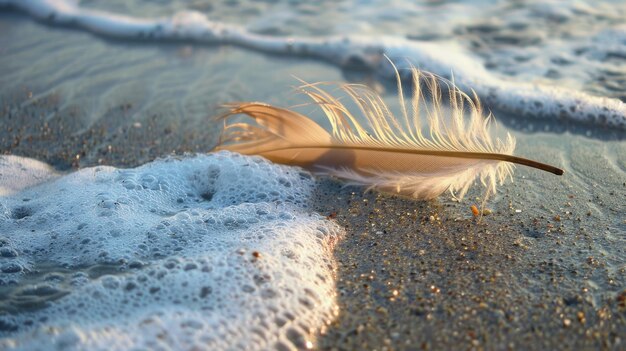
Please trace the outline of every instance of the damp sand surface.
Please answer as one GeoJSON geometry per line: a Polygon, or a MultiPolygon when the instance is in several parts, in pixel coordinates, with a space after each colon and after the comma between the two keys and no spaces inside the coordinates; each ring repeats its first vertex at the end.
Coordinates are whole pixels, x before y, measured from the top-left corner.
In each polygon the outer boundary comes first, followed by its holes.
{"type": "MultiPolygon", "coordinates": [[[[503,189],[500,202],[489,206],[493,212],[480,221],[472,216],[468,202],[459,204],[449,201],[416,202],[391,196],[364,192],[359,188],[344,188],[337,182],[321,181],[315,207],[346,228],[347,236],[336,248],[335,256],[339,265],[337,281],[340,315],[320,341],[321,349],[436,349],[553,349],[622,349],[626,327],[625,312],[623,222],[614,231],[584,210],[589,200],[575,193],[545,197],[539,204],[528,201],[519,192],[527,191],[528,185],[520,184],[503,189]],[[611,249],[615,256],[606,252],[608,242],[618,246],[611,249]]],[[[619,193],[607,194],[605,211],[617,214],[624,209],[615,197],[624,195],[623,187],[619,193]]]]}

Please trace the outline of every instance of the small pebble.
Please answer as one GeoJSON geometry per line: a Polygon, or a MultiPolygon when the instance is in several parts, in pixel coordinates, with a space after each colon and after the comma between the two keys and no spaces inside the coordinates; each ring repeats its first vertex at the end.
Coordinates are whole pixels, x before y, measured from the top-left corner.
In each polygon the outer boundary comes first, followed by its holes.
{"type": "Polygon", "coordinates": [[[472,212],[473,216],[477,216],[481,213],[480,212],[478,209],[475,205],[472,205],[470,208],[472,212]]]}

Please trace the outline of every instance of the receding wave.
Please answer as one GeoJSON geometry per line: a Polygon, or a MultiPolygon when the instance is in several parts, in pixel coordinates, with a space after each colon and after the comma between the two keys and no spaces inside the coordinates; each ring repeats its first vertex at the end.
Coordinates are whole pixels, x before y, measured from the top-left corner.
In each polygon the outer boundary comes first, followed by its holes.
{"type": "Polygon", "coordinates": [[[377,72],[383,76],[391,77],[394,73],[385,57],[386,55],[402,69],[412,65],[448,78],[453,74],[456,84],[465,89],[473,89],[490,107],[523,116],[579,121],[626,130],[626,104],[617,99],[592,95],[586,92],[543,83],[523,82],[501,77],[488,71],[481,61],[454,43],[413,40],[401,37],[347,35],[309,38],[305,37],[280,37],[256,34],[242,27],[213,21],[201,13],[194,11],[180,12],[168,17],[150,19],[133,17],[97,10],[83,8],[68,0],[32,0],[28,1],[0,0],[0,5],[16,8],[38,19],[50,24],[80,28],[102,36],[140,40],[174,40],[216,44],[232,44],[270,53],[316,57],[341,66],[359,65],[377,72]]]}

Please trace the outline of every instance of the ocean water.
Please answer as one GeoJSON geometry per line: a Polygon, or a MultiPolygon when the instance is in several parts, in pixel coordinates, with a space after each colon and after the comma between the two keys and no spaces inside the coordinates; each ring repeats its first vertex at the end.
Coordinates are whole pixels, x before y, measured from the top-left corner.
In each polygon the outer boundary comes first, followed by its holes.
{"type": "MultiPolygon", "coordinates": [[[[397,95],[385,54],[403,70],[410,64],[455,80],[462,89],[474,89],[505,130],[518,138],[516,154],[559,166],[567,172],[561,179],[523,168],[493,201],[492,225],[500,229],[508,222],[558,218],[567,243],[584,234],[586,248],[570,251],[555,264],[571,269],[597,263],[597,271],[570,279],[587,288],[591,306],[598,311],[606,305],[615,310],[613,329],[624,331],[615,300],[625,290],[626,196],[626,7],[621,1],[523,1],[324,1],[317,3],[290,1],[22,1],[0,0],[0,146],[2,153],[19,156],[0,159],[1,261],[0,346],[18,349],[46,348],[50,339],[60,348],[86,349],[171,348],[304,348],[316,346],[316,337],[341,311],[337,298],[335,244],[351,232],[313,210],[315,179],[306,171],[227,153],[198,155],[182,152],[208,152],[217,142],[222,125],[211,118],[223,112],[222,104],[234,101],[262,101],[281,106],[298,105],[306,101],[291,89],[302,81],[362,82],[376,90],[397,110],[397,95]]],[[[522,245],[542,260],[553,261],[559,244],[541,242],[543,235],[520,234],[522,245]]],[[[544,279],[521,267],[517,274],[527,280],[527,292],[539,291],[544,279]]],[[[323,123],[323,116],[311,105],[298,108],[323,123]]],[[[580,287],[566,287],[551,294],[569,294],[580,287]]],[[[449,216],[466,216],[459,204],[449,216]]],[[[619,338],[614,335],[607,346],[619,348],[619,338]]]]}

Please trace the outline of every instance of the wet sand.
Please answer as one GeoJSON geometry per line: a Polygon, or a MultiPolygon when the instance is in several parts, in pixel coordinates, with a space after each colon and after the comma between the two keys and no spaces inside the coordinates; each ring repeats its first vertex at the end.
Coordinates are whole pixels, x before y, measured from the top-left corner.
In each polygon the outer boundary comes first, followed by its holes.
{"type": "MultiPolygon", "coordinates": [[[[346,187],[332,179],[320,179],[310,207],[345,227],[346,235],[336,248],[339,315],[318,338],[319,349],[560,349],[623,349],[626,335],[626,228],[624,202],[626,187],[623,141],[605,142],[589,139],[569,136],[529,134],[518,148],[520,154],[540,154],[543,160],[564,166],[567,175],[558,177],[518,167],[514,182],[501,187],[498,196],[487,204],[491,214],[479,220],[472,215],[469,205],[480,202],[481,188],[476,186],[462,203],[451,201],[449,194],[427,202],[370,192],[358,187],[346,187]],[[550,144],[561,143],[560,151],[550,153],[550,144]]],[[[32,157],[49,163],[60,170],[104,164],[121,167],[138,165],[171,153],[204,152],[211,149],[217,137],[213,129],[199,127],[210,118],[195,125],[165,124],[157,116],[136,122],[126,117],[133,103],[112,108],[104,119],[88,127],[82,126],[68,108],[60,112],[53,96],[24,104],[29,98],[27,91],[18,93],[1,110],[0,146],[3,153],[32,157]]]]}
{"type": "Polygon", "coordinates": [[[525,207],[520,214],[506,205],[508,199],[520,197],[514,192],[523,190],[524,184],[504,188],[501,202],[491,208],[495,212],[480,221],[472,216],[468,202],[456,203],[445,201],[417,202],[381,194],[365,193],[359,188],[343,188],[335,182],[321,181],[315,208],[333,217],[346,228],[347,236],[338,246],[335,253],[339,266],[337,287],[340,315],[320,339],[320,349],[440,349],[532,349],[536,350],[599,349],[623,349],[626,326],[626,291],[623,284],[624,265],[614,274],[606,274],[607,258],[593,254],[595,232],[580,223],[594,221],[586,214],[576,210],[581,200],[561,194],[564,204],[570,203],[574,213],[559,217],[534,214],[525,207]],[[619,293],[601,291],[592,281],[601,279],[619,293]]]}
{"type": "Polygon", "coordinates": [[[0,133],[0,152],[34,158],[45,162],[62,171],[98,165],[113,165],[119,167],[133,167],[170,154],[180,154],[186,152],[203,152],[211,148],[218,138],[218,132],[212,128],[206,128],[212,116],[207,114],[206,118],[192,123],[188,120],[171,120],[167,123],[163,123],[163,115],[154,114],[138,121],[128,117],[133,113],[134,107],[132,103],[125,103],[108,110],[103,118],[88,126],[81,124],[80,109],[75,107],[59,111],[58,100],[51,96],[31,101],[29,91],[23,91],[15,94],[2,108],[0,118],[3,122],[0,133]]]}

